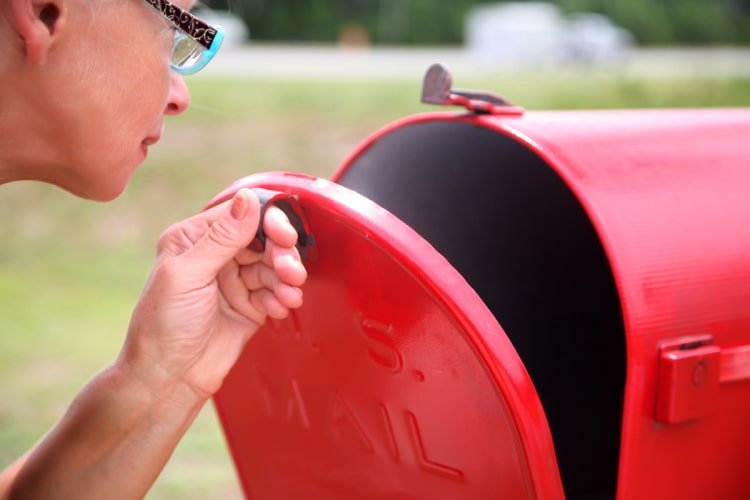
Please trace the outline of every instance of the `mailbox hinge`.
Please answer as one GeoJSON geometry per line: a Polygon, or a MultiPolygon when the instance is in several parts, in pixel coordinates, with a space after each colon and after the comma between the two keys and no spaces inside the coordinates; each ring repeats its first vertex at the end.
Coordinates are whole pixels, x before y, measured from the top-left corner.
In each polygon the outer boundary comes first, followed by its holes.
{"type": "Polygon", "coordinates": [[[710,335],[698,335],[679,338],[661,343],[659,349],[656,412],[656,421],[673,424],[706,417],[714,413],[718,404],[720,384],[750,379],[750,345],[723,349],[714,344],[714,338],[710,335]]]}
{"type": "Polygon", "coordinates": [[[524,109],[493,93],[485,91],[452,89],[452,74],[443,66],[439,64],[433,64],[428,70],[424,79],[421,102],[425,103],[448,106],[461,106],[472,112],[479,114],[505,115],[518,116],[524,114],[524,109]]]}

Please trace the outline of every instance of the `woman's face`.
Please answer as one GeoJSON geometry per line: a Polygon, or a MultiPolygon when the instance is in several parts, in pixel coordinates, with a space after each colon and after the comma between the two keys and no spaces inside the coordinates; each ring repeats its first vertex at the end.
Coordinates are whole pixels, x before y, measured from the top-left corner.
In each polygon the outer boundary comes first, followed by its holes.
{"type": "MultiPolygon", "coordinates": [[[[174,35],[173,27],[143,0],[71,0],[57,52],[52,52],[46,65],[50,76],[46,81],[47,89],[40,93],[39,111],[48,117],[43,126],[55,153],[48,159],[52,163],[44,170],[47,180],[83,197],[100,200],[112,200],[123,191],[136,168],[145,160],[149,146],[159,141],[163,127],[164,115],[181,113],[189,105],[189,94],[182,78],[171,71],[169,63],[174,35]]],[[[190,7],[193,0],[175,0],[175,4],[184,8],[190,7]]]]}

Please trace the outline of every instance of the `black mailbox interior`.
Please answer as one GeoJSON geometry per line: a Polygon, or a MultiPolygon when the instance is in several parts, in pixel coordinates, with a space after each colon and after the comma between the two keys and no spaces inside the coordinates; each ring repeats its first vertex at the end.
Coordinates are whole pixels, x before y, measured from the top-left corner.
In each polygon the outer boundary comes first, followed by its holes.
{"type": "Polygon", "coordinates": [[[500,322],[521,357],[535,385],[549,421],[564,487],[568,498],[613,498],[616,486],[625,375],[625,337],[620,304],[612,272],[598,236],[580,203],[555,171],[534,152],[510,137],[478,125],[451,121],[434,121],[408,125],[383,136],[354,161],[338,182],[378,203],[415,229],[450,261],[472,286],[500,322]]]}

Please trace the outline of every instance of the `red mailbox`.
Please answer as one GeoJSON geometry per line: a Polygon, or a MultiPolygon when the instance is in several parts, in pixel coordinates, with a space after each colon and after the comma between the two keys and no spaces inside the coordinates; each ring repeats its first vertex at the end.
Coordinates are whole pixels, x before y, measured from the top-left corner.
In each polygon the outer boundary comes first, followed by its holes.
{"type": "Polygon", "coordinates": [[[241,187],[261,187],[295,196],[313,236],[306,240],[308,276],[304,306],[284,321],[269,321],[253,339],[214,400],[245,492],[249,498],[622,498],[750,498],[750,248],[750,110],[692,110],[525,112],[494,95],[450,89],[449,74],[434,66],[426,77],[425,101],[465,106],[469,113],[435,113],[406,118],[371,136],[339,169],[332,182],[289,173],[261,174],[238,181],[213,201],[220,202],[241,187]]]}

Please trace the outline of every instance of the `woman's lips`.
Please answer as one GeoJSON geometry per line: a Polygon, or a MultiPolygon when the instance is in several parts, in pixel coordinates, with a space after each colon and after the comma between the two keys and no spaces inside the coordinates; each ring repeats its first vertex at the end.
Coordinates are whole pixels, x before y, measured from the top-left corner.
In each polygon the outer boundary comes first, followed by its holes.
{"type": "Polygon", "coordinates": [[[156,135],[154,136],[150,136],[143,140],[141,146],[142,151],[145,157],[148,155],[148,147],[153,145],[157,143],[160,139],[160,135],[156,135]]]}
{"type": "Polygon", "coordinates": [[[151,134],[149,134],[143,141],[143,145],[150,146],[157,143],[160,139],[162,135],[164,128],[163,121],[158,127],[153,130],[151,134]]]}
{"type": "Polygon", "coordinates": [[[141,150],[146,157],[148,153],[148,147],[153,145],[157,143],[160,139],[163,132],[164,125],[162,121],[161,125],[143,140],[141,146],[141,150]]]}

